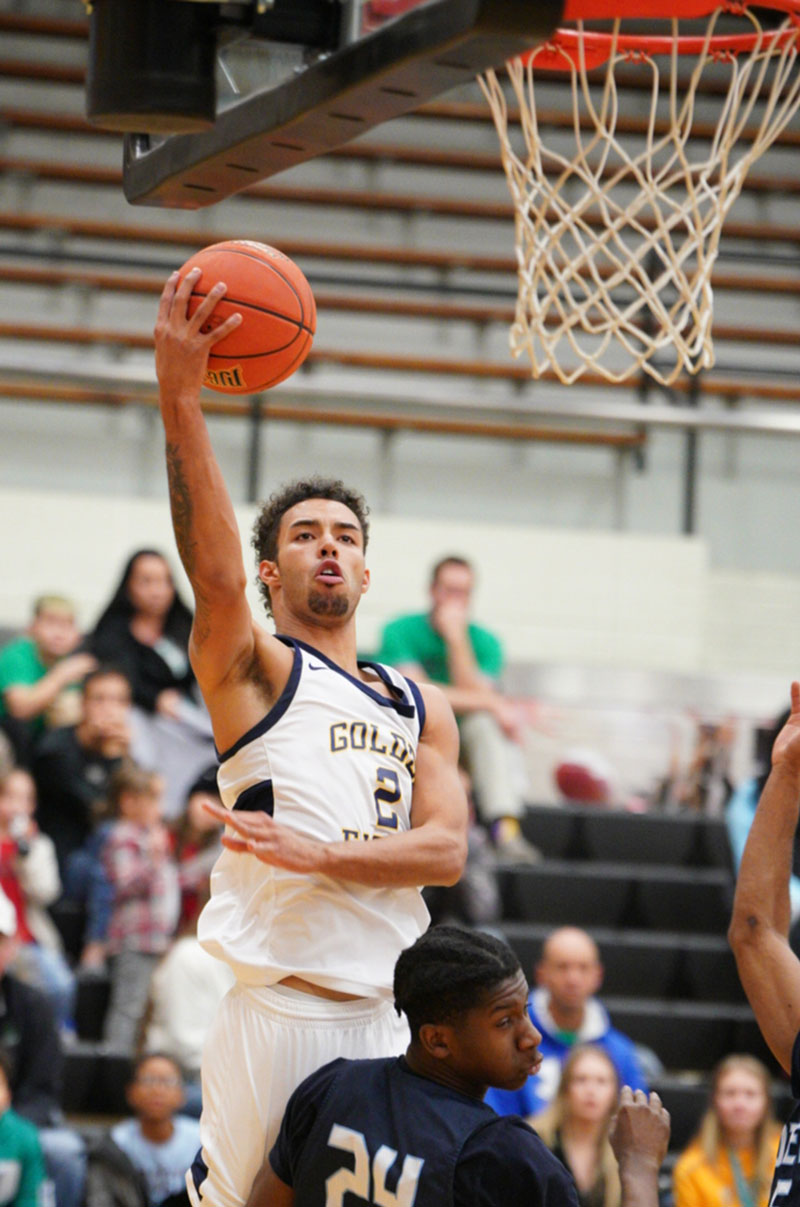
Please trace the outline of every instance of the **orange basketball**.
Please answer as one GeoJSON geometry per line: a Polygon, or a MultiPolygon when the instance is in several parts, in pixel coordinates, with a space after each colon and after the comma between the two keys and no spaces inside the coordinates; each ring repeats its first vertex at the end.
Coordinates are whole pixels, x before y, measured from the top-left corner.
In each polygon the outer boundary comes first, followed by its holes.
{"type": "Polygon", "coordinates": [[[310,286],[300,268],[279,250],[264,244],[245,240],[232,240],[209,246],[192,256],[180,269],[181,280],[195,266],[203,271],[193,288],[188,308],[191,315],[218,280],[227,283],[227,292],[216,306],[204,330],[220,325],[231,313],[240,312],[243,320],[239,327],[212,348],[204,381],[210,389],[229,394],[242,394],[267,389],[286,379],[302,364],[310,350],[316,327],[316,306],[310,286]]]}

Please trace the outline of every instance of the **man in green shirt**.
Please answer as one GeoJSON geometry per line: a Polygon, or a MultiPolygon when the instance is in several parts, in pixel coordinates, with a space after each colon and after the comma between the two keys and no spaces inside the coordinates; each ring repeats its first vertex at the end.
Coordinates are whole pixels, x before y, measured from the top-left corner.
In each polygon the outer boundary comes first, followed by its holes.
{"type": "Polygon", "coordinates": [[[18,1115],[11,1107],[10,1076],[10,1060],[6,1052],[0,1049],[0,1207],[42,1207],[47,1198],[45,1191],[49,1188],[37,1129],[34,1124],[18,1115]]]}
{"type": "Polygon", "coordinates": [[[524,803],[512,773],[509,744],[520,739],[520,720],[516,707],[497,688],[503,665],[502,645],[495,635],[470,620],[469,615],[475,577],[470,563],[463,557],[451,555],[440,560],[432,569],[429,611],[402,616],[385,625],[377,660],[389,664],[416,681],[433,681],[442,689],[458,718],[463,762],[469,772],[482,819],[490,828],[493,840],[502,856],[531,860],[539,857],[535,848],[524,839],[519,825],[524,803]]]}
{"type": "Polygon", "coordinates": [[[49,727],[77,722],[80,704],[75,687],[96,665],[96,659],[88,654],[75,652],[80,640],[72,603],[64,597],[49,595],[36,600],[27,634],[11,641],[0,652],[0,725],[6,732],[14,747],[18,761],[24,765],[29,764],[33,742],[49,727]]]}

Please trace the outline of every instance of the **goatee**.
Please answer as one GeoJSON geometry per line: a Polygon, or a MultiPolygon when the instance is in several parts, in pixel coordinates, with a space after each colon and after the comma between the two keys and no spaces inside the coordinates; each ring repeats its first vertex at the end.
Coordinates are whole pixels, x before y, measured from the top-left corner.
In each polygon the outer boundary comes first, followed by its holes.
{"type": "Polygon", "coordinates": [[[312,591],[308,595],[308,605],[311,612],[316,615],[338,617],[346,615],[349,607],[349,602],[346,596],[325,592],[312,591]]]}

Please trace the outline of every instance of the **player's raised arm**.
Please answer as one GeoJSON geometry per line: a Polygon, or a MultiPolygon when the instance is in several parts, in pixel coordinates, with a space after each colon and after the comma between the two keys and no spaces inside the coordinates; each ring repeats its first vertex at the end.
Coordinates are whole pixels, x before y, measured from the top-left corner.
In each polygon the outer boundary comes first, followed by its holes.
{"type": "Polygon", "coordinates": [[[791,686],[791,715],[772,746],[772,770],[763,791],[743,853],[737,881],[729,939],[736,958],[739,975],[763,1035],[775,1057],[788,1073],[791,1068],[792,1049],[800,1027],[800,961],[789,946],[790,906],[789,888],[795,835],[800,809],[800,683],[791,686]]]}
{"type": "Polygon", "coordinates": [[[234,314],[219,326],[205,333],[201,329],[225,291],[224,283],[216,284],[191,317],[187,317],[187,306],[198,269],[179,282],[177,272],[170,277],[161,296],[155,332],[156,367],[160,390],[160,403],[166,438],[166,453],[171,512],[177,547],[195,595],[195,614],[190,651],[200,685],[205,691],[212,690],[253,644],[252,620],[245,596],[246,579],[239,534],[230,498],[213,451],[199,400],[210,348],[237,327],[242,318],[234,314]]]}

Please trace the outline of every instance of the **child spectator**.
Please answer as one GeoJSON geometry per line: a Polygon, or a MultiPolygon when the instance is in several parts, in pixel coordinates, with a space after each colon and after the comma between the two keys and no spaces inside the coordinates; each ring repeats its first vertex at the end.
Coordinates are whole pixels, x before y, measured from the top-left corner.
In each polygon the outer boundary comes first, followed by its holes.
{"type": "Polygon", "coordinates": [[[155,766],[153,755],[141,731],[142,727],[132,707],[130,685],[123,673],[110,666],[101,666],[86,676],[81,691],[81,718],[77,724],[60,727],[47,733],[37,746],[32,769],[37,786],[39,825],[55,842],[61,875],[65,876],[67,857],[86,842],[96,825],[98,814],[105,804],[110,778],[127,756],[146,766],[155,766]]]}
{"type": "Polygon", "coordinates": [[[41,1207],[46,1198],[44,1193],[47,1182],[43,1155],[36,1126],[16,1113],[11,1107],[11,1061],[7,1052],[0,1048],[0,1207],[41,1207]]]}
{"type": "Polygon", "coordinates": [[[131,1050],[134,1046],[138,1027],[145,1010],[152,972],[160,956],[167,950],[177,924],[179,901],[177,870],[170,853],[169,834],[161,819],[163,783],[159,776],[126,761],[112,779],[112,796],[117,802],[117,819],[112,823],[102,854],[104,867],[113,891],[113,903],[108,933],[108,950],[111,957],[111,996],[105,1024],[105,1039],[115,1047],[131,1050]]]}
{"type": "Polygon", "coordinates": [[[172,825],[173,855],[177,863],[181,900],[178,930],[180,934],[195,934],[198,916],[209,895],[209,881],[212,868],[222,850],[221,837],[222,826],[205,808],[206,803],[221,804],[216,778],[216,765],[210,768],[190,787],[184,811],[172,825]]]}
{"type": "Polygon", "coordinates": [[[27,634],[11,641],[0,652],[0,727],[5,730],[15,749],[17,762],[29,766],[35,743],[47,727],[69,724],[77,720],[79,701],[74,689],[87,673],[96,666],[96,659],[89,654],[77,651],[81,636],[75,622],[74,607],[70,601],[58,595],[47,595],[36,599],[27,634]]]}
{"type": "Polygon", "coordinates": [[[135,1064],[127,1092],[127,1098],[135,1117],[116,1124],[90,1155],[87,1182],[86,1207],[109,1207],[118,1204],[125,1207],[188,1207],[188,1196],[185,1187],[186,1170],[192,1164],[200,1144],[199,1123],[178,1113],[183,1103],[182,1071],[171,1057],[158,1053],[143,1055],[135,1064]]]}
{"type": "Polygon", "coordinates": [[[17,919],[17,937],[21,945],[16,972],[41,987],[50,999],[62,1031],[74,1031],[75,978],[64,956],[58,933],[45,909],[60,896],[61,888],[54,846],[50,838],[40,832],[34,818],[36,801],[34,780],[27,771],[16,767],[0,783],[0,887],[15,907],[17,919]]]}

